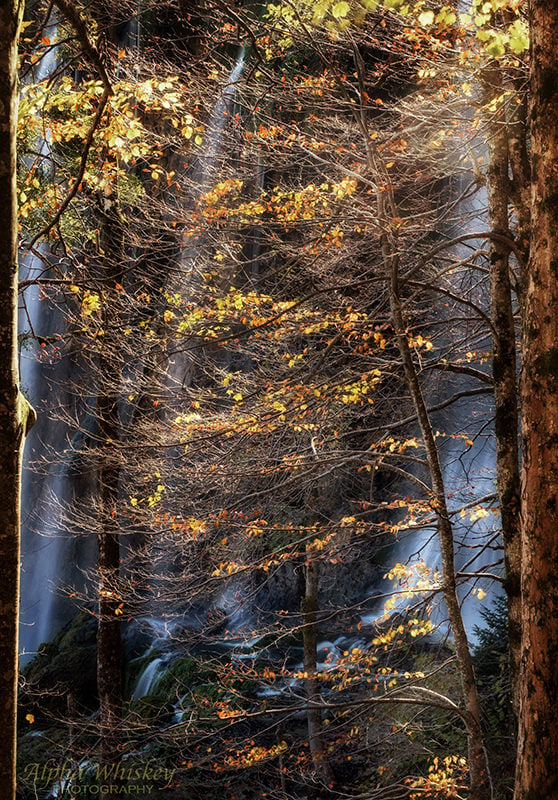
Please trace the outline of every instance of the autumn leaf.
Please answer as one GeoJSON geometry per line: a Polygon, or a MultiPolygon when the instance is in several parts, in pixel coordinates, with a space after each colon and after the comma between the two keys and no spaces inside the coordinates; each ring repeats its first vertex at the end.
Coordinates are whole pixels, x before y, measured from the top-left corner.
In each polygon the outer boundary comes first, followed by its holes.
{"type": "Polygon", "coordinates": [[[424,27],[428,27],[433,24],[434,20],[434,15],[433,11],[423,11],[419,16],[419,23],[424,27]]]}
{"type": "Polygon", "coordinates": [[[341,19],[347,16],[350,11],[350,7],[349,3],[344,1],[339,2],[334,5],[331,12],[333,16],[337,19],[341,19]]]}

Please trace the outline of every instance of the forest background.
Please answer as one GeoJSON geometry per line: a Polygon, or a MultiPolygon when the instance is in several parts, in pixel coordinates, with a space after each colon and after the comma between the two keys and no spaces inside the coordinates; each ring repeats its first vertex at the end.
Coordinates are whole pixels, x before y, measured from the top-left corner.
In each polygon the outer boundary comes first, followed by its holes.
{"type": "MultiPolygon", "coordinates": [[[[36,630],[49,640],[22,672],[19,797],[122,795],[147,759],[156,765],[155,796],[306,797],[555,797],[557,736],[550,708],[555,697],[556,333],[554,156],[556,135],[555,9],[492,0],[466,9],[394,2],[250,4],[90,3],[81,7],[60,0],[43,6],[3,5],[3,229],[12,233],[2,260],[3,468],[8,506],[1,540],[6,579],[1,587],[2,695],[8,729],[15,724],[19,471],[23,435],[33,415],[18,387],[14,327],[17,238],[22,256],[20,346],[39,414],[24,479],[24,542],[48,541],[35,561],[58,569],[48,580],[23,556],[22,641],[36,630]],[[20,72],[18,189],[15,193],[15,70],[20,72]],[[523,482],[520,487],[519,429],[523,436],[523,482]],[[46,764],[59,764],[59,772],[37,773],[46,764]]],[[[3,749],[0,773],[6,798],[15,793],[15,746],[3,749]]]]}

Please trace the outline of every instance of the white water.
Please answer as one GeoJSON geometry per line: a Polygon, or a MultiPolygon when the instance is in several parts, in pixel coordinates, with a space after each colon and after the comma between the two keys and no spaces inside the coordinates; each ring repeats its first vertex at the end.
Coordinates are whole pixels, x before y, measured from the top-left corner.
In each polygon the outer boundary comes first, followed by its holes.
{"type": "MultiPolygon", "coordinates": [[[[20,354],[20,373],[23,390],[39,414],[39,418],[26,443],[22,481],[22,551],[20,647],[23,663],[35,652],[39,644],[49,638],[53,632],[55,597],[63,559],[64,544],[58,536],[56,499],[61,497],[65,472],[60,463],[50,465],[47,474],[38,475],[30,463],[45,456],[45,442],[51,452],[62,453],[66,444],[64,426],[52,422],[43,412],[52,392],[52,384],[58,385],[64,378],[64,364],[55,360],[49,364],[36,338],[53,339],[64,332],[64,321],[55,304],[37,283],[25,288],[19,309],[19,329],[26,342],[20,354]]],[[[37,255],[26,255],[20,263],[20,281],[38,281],[48,275],[48,250],[43,246],[37,255]]],[[[36,82],[47,81],[55,69],[57,58],[56,50],[52,47],[38,64],[35,76],[36,82]]],[[[47,133],[45,138],[38,141],[36,147],[39,153],[38,168],[48,173],[50,151],[47,133]]],[[[64,402],[63,391],[59,402],[64,402]]]]}
{"type": "Polygon", "coordinates": [[[210,116],[204,136],[205,141],[204,151],[200,158],[199,182],[200,193],[206,189],[216,170],[218,159],[222,152],[222,139],[229,117],[230,112],[233,107],[237,85],[242,75],[245,65],[246,49],[242,48],[225,83],[223,90],[210,116]]]}
{"type": "MultiPolygon", "coordinates": [[[[218,181],[221,156],[223,155],[223,143],[224,135],[234,104],[237,87],[245,66],[245,49],[242,48],[224,83],[224,87],[211,111],[203,136],[203,150],[198,156],[193,172],[190,201],[194,206],[210,186],[218,181]]],[[[184,296],[189,294],[196,279],[196,262],[200,245],[196,246],[185,240],[179,262],[179,269],[167,291],[171,294],[177,293],[184,296]]],[[[174,352],[170,353],[167,367],[166,380],[169,393],[181,395],[183,388],[187,383],[191,364],[189,356],[176,347],[174,352]]]]}
{"type": "MultiPolygon", "coordinates": [[[[432,415],[433,428],[444,433],[437,442],[454,534],[455,564],[457,573],[464,571],[472,577],[458,577],[462,613],[469,640],[475,642],[474,627],[482,623],[480,612],[504,591],[498,579],[503,573],[501,541],[497,534],[501,519],[491,511],[497,504],[495,493],[496,460],[493,423],[493,400],[481,395],[460,399],[443,412],[432,415]]],[[[427,598],[430,606],[429,617],[434,624],[447,632],[447,614],[434,573],[440,570],[441,558],[436,528],[434,524],[411,531],[401,531],[399,543],[394,547],[393,562],[406,565],[415,576],[407,580],[386,581],[380,586],[374,586],[370,595],[393,592],[393,599],[387,600],[391,613],[414,612],[423,608],[427,598]],[[432,571],[431,590],[416,590],[417,581],[425,577],[416,570],[423,563],[432,571]]],[[[456,247],[453,252],[456,268],[447,275],[448,288],[459,296],[468,295],[484,312],[488,314],[488,297],[485,285],[474,286],[479,276],[471,267],[459,268],[458,263],[471,255],[469,244],[479,247],[481,240],[456,247]]],[[[487,190],[483,186],[460,205],[456,234],[486,230],[487,190]]],[[[475,378],[461,377],[445,383],[441,395],[431,391],[427,401],[433,405],[456,392],[478,388],[480,384],[475,378]]],[[[373,610],[361,616],[363,624],[369,625],[385,619],[383,603],[378,602],[373,610]]],[[[466,351],[470,324],[462,321],[452,337],[458,342],[462,339],[466,351]]],[[[487,329],[484,335],[471,349],[491,351],[492,345],[487,329]]],[[[463,357],[458,345],[447,337],[447,341],[439,341],[438,346],[447,346],[451,354],[463,357]]],[[[479,366],[473,356],[473,367],[489,372],[486,366],[479,366]]]]}
{"type": "MultiPolygon", "coordinates": [[[[189,202],[194,208],[201,196],[218,178],[221,158],[223,154],[224,136],[234,103],[237,86],[245,65],[245,51],[242,47],[225,81],[224,86],[211,111],[203,137],[203,148],[192,171],[189,202]]],[[[170,421],[181,411],[185,388],[189,383],[192,363],[189,354],[182,349],[182,344],[171,340],[164,379],[168,417],[170,421]]],[[[175,274],[171,276],[165,291],[172,295],[176,293],[185,298],[190,295],[197,280],[196,261],[204,241],[193,245],[185,239],[175,274]]],[[[171,555],[165,541],[153,541],[151,562],[156,565],[158,575],[153,575],[151,581],[151,598],[145,598],[148,611],[158,613],[158,605],[155,599],[168,572],[171,555]]],[[[247,608],[242,601],[235,601],[228,587],[213,606],[226,614],[231,631],[243,626],[247,608]]],[[[172,463],[173,453],[167,452],[170,475],[166,478],[167,494],[172,497],[174,474],[172,463]]]]}
{"type": "Polygon", "coordinates": [[[158,657],[149,663],[138,679],[136,686],[132,695],[132,701],[136,701],[146,696],[149,696],[155,687],[158,680],[164,673],[169,659],[158,657]]]}

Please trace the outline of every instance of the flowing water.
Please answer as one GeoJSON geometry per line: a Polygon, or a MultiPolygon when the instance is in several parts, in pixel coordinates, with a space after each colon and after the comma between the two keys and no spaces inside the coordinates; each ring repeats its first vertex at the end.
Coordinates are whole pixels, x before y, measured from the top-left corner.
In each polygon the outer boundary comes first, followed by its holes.
{"type": "MultiPolygon", "coordinates": [[[[72,402],[64,388],[68,383],[70,363],[57,348],[57,341],[61,346],[65,328],[64,316],[56,301],[56,293],[41,286],[41,281],[52,276],[48,266],[55,261],[43,245],[36,255],[26,254],[20,265],[20,281],[28,283],[20,300],[19,327],[22,344],[20,359],[21,387],[38,413],[38,421],[26,441],[22,482],[22,548],[20,649],[23,663],[31,657],[41,642],[46,641],[69,615],[62,614],[56,595],[60,581],[67,572],[68,540],[61,536],[59,523],[60,507],[66,490],[67,476],[64,453],[68,446],[68,432],[66,426],[46,411],[55,395],[60,406],[67,406],[72,402]]],[[[40,62],[34,80],[47,82],[56,67],[56,50],[51,47],[40,62]]],[[[50,152],[47,133],[37,144],[39,168],[48,173],[50,152]]]]}

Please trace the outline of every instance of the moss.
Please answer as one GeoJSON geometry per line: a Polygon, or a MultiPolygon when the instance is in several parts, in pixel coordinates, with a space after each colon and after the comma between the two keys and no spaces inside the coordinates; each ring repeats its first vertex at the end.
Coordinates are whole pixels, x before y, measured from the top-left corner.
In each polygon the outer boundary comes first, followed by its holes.
{"type": "MultiPolygon", "coordinates": [[[[198,692],[204,687],[210,687],[218,692],[215,669],[205,663],[189,657],[183,657],[173,662],[158,681],[155,688],[154,696],[170,698],[171,702],[175,702],[190,689],[197,688],[198,692]]],[[[212,694],[211,690],[203,694],[212,694]]]]}
{"type": "MultiPolygon", "coordinates": [[[[184,657],[177,659],[169,665],[155,683],[150,694],[130,703],[130,710],[132,714],[138,716],[145,721],[169,722],[174,710],[174,706],[182,696],[191,691],[194,702],[210,701],[219,697],[220,689],[217,683],[215,670],[192,658],[184,657]]],[[[137,660],[132,673],[126,677],[126,684],[129,693],[144,669],[157,657],[157,653],[153,652],[148,657],[137,660]]]]}
{"type": "Polygon", "coordinates": [[[68,754],[69,741],[67,728],[61,727],[49,727],[42,731],[30,726],[26,723],[28,731],[18,739],[17,773],[19,777],[17,794],[18,800],[35,800],[37,796],[36,789],[33,781],[23,779],[28,772],[31,765],[43,765],[63,763],[68,754]]]}
{"type": "Polygon", "coordinates": [[[97,623],[94,617],[85,612],[80,612],[51,642],[41,645],[39,653],[23,670],[24,685],[20,695],[20,721],[29,713],[33,713],[39,720],[43,712],[60,716],[67,714],[69,697],[77,710],[82,712],[97,709],[96,662],[96,639],[97,623]]]}
{"type": "Polygon", "coordinates": [[[172,718],[173,710],[173,704],[169,698],[161,695],[148,695],[130,703],[130,712],[132,719],[137,718],[143,721],[159,725],[168,724],[172,718]]]}

